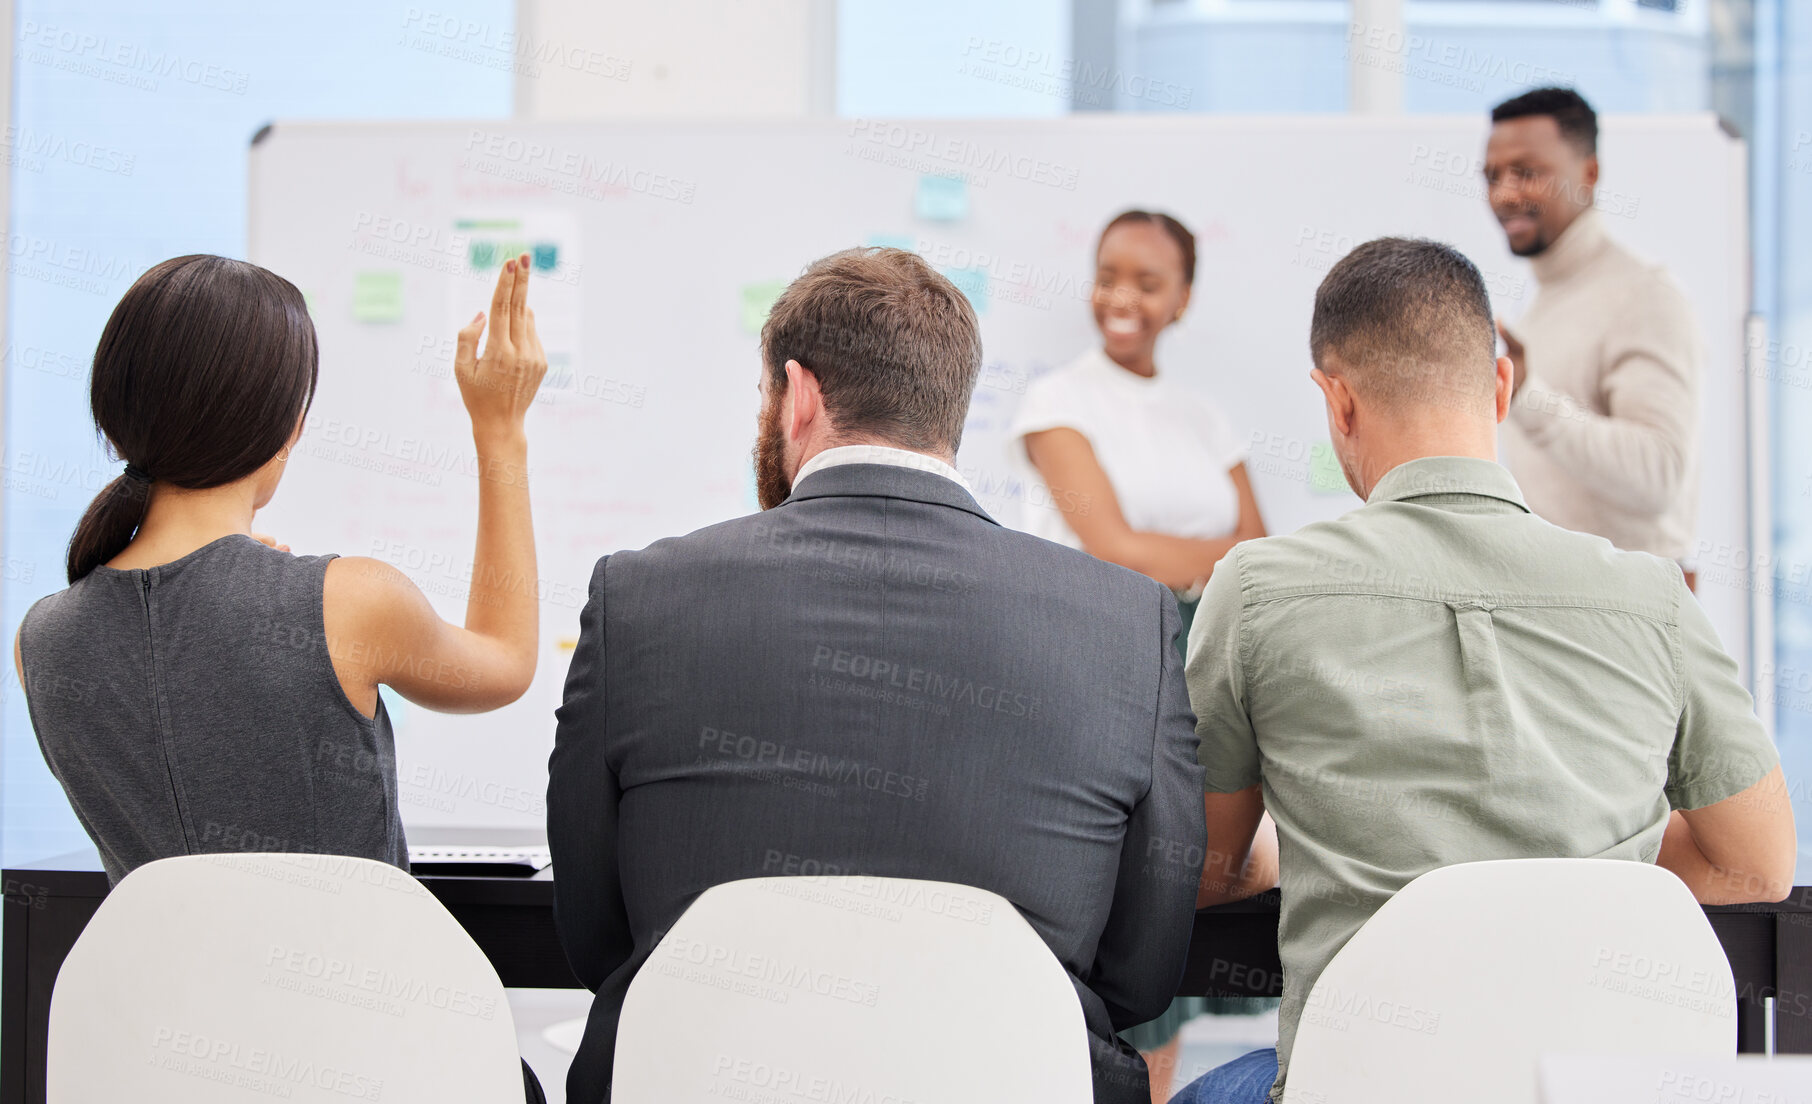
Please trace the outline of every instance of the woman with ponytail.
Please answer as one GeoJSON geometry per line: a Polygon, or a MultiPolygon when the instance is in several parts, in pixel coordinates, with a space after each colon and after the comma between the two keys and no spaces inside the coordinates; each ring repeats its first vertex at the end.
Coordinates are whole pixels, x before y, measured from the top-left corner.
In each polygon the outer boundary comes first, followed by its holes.
{"type": "Polygon", "coordinates": [[[195,254],[151,267],[126,293],[105,325],[92,365],[91,406],[96,426],[125,466],[83,515],[67,550],[68,588],[34,604],[21,625],[14,651],[37,739],[113,882],[155,858],[204,852],[287,851],[362,856],[409,867],[398,807],[393,735],[378,688],[381,683],[429,709],[480,712],[515,701],[533,678],[537,648],[536,573],[527,484],[524,418],[547,366],[526,301],[527,256],[503,264],[488,319],[482,311],[458,336],[455,373],[472,425],[479,466],[477,547],[465,625],[444,623],[408,578],[380,560],[296,555],[251,531],[253,516],[276,493],[316,388],[318,346],[302,296],[290,282],[247,262],[195,254]]]}

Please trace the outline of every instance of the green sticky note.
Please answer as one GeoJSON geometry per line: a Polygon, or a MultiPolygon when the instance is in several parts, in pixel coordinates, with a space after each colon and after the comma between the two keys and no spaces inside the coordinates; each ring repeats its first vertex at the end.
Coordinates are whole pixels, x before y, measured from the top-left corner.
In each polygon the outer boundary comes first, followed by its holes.
{"type": "Polygon", "coordinates": [[[371,323],[398,322],[403,316],[402,274],[397,271],[362,271],[355,274],[353,313],[355,321],[371,323]]]}
{"type": "Polygon", "coordinates": [[[1331,443],[1332,442],[1315,442],[1311,447],[1309,466],[1309,487],[1312,493],[1329,494],[1341,494],[1349,492],[1350,488],[1331,443]]]}
{"type": "Polygon", "coordinates": [[[747,284],[741,288],[740,299],[741,323],[744,330],[750,333],[759,333],[774,303],[787,286],[787,281],[770,280],[747,284]]]}
{"type": "Polygon", "coordinates": [[[918,218],[931,221],[959,221],[967,217],[969,204],[966,180],[960,178],[927,174],[920,177],[915,198],[915,212],[918,218]]]}

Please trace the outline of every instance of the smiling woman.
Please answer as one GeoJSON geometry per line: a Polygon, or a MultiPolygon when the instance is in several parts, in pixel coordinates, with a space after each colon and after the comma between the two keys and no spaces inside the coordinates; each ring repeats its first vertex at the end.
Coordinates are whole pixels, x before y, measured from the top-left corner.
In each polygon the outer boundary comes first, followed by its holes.
{"type": "Polygon", "coordinates": [[[1243,445],[1217,407],[1158,372],[1154,352],[1162,332],[1185,316],[1195,272],[1194,236],[1172,217],[1133,209],[1113,218],[1100,237],[1091,307],[1103,342],[1064,368],[1031,384],[1010,431],[1049,493],[1029,496],[1025,529],[1143,573],[1170,587],[1185,604],[1185,636],[1193,600],[1221,557],[1238,541],[1266,535],[1246,473],[1243,445]]]}
{"type": "MultiPolygon", "coordinates": [[[[1092,310],[1103,344],[1029,387],[1011,432],[1049,492],[1027,496],[1025,529],[1140,572],[1170,587],[1178,598],[1183,627],[1176,644],[1184,648],[1196,602],[1215,565],[1237,542],[1266,535],[1246,471],[1242,441],[1215,406],[1156,371],[1155,348],[1161,333],[1185,316],[1197,266],[1193,234],[1169,215],[1129,209],[1110,221],[1099,238],[1092,310]]],[[[1174,1000],[1159,1018],[1121,1033],[1147,1060],[1153,1101],[1167,1100],[1178,1055],[1178,1034],[1183,1022],[1202,1013],[1247,1013],[1270,1006],[1268,1001],[1187,997],[1174,1000]]]]}

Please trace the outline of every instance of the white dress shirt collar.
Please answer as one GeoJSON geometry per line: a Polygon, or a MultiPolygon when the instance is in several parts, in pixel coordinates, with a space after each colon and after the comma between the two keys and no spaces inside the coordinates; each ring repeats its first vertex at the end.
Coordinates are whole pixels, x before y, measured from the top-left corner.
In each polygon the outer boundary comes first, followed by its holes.
{"type": "Polygon", "coordinates": [[[802,466],[793,481],[794,489],[813,472],[835,466],[849,464],[876,464],[913,469],[933,473],[954,482],[973,495],[973,489],[960,472],[950,464],[936,457],[915,451],[887,446],[865,444],[834,447],[818,453],[802,466]]]}

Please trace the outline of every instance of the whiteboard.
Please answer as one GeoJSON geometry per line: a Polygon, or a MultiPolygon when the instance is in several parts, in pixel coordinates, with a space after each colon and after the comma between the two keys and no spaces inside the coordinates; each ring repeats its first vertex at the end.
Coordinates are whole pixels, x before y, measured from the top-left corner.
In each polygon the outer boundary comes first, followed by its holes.
{"type": "MultiPolygon", "coordinates": [[[[1029,380],[1070,360],[1096,340],[1087,301],[1096,235],[1109,216],[1132,205],[1173,212],[1197,234],[1199,262],[1192,308],[1159,344],[1158,368],[1210,397],[1249,440],[1251,478],[1271,533],[1341,514],[1359,503],[1342,485],[1324,486],[1311,457],[1328,434],[1306,347],[1313,291],[1328,267],[1355,244],[1386,233],[1428,236],[1454,243],[1480,264],[1500,316],[1514,322],[1536,294],[1526,263],[1510,255],[1485,205],[1477,166],[1488,124],[1482,117],[1323,117],[1083,116],[1048,120],[833,120],[722,124],[514,123],[277,124],[255,140],[250,157],[250,258],[295,282],[307,295],[321,340],[321,384],[300,445],[260,526],[303,552],[378,556],[404,569],[449,620],[463,619],[477,504],[469,431],[450,372],[454,329],[487,304],[489,277],[471,271],[520,245],[538,250],[533,296],[551,358],[549,386],[529,421],[531,482],[542,581],[542,648],[534,685],[519,703],[486,716],[439,716],[387,696],[398,729],[399,791],[408,825],[539,825],[553,722],[591,569],[597,557],[755,510],[750,462],[760,368],[755,328],[773,291],[815,258],[855,244],[908,245],[951,274],[978,305],[987,355],[958,462],[985,507],[1006,524],[1044,507],[1003,433],[1029,380]]],[[[1753,593],[1737,576],[1751,535],[1749,449],[1742,361],[1747,269],[1742,148],[1707,116],[1605,118],[1599,203],[1613,236],[1668,267],[1695,306],[1705,342],[1701,559],[1710,576],[1701,598],[1732,653],[1747,656],[1753,593]]]]}

